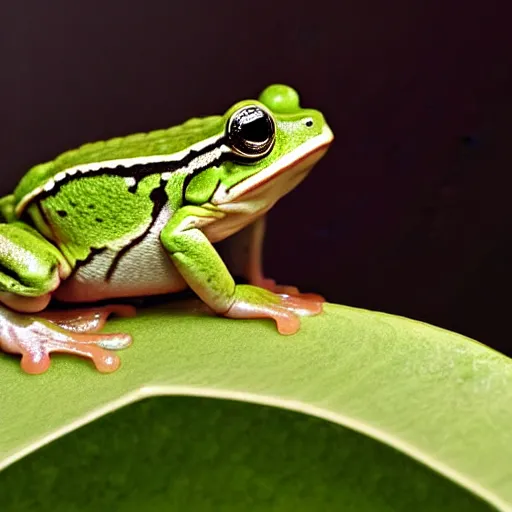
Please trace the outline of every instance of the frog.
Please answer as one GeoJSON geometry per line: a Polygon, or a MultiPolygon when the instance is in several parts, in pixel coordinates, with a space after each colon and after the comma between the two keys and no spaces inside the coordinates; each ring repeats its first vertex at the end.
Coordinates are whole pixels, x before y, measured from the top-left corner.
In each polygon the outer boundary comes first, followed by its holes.
{"type": "Polygon", "coordinates": [[[110,315],[134,316],[137,308],[123,299],[173,295],[188,289],[216,315],[234,319],[273,319],[280,335],[293,335],[300,329],[302,317],[322,314],[325,300],[320,294],[300,292],[297,287],[278,284],[263,273],[262,258],[267,212],[283,197],[300,184],[329,148],[335,136],[319,109],[303,108],[296,88],[278,83],[267,86],[256,99],[239,100],[222,114],[195,117],[173,127],[88,143],[63,153],[52,160],[31,167],[11,193],[0,200],[0,351],[20,356],[20,370],[31,375],[47,372],[54,353],[64,353],[90,360],[97,371],[110,374],[121,366],[117,352],[133,343],[130,333],[101,333],[110,315]],[[66,305],[60,310],[50,307],[55,302],[66,305]]]}

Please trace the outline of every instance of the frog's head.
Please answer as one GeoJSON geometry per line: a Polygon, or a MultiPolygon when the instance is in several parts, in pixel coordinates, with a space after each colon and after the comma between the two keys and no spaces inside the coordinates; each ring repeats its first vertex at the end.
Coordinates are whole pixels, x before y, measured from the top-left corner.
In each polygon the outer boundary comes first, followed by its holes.
{"type": "Polygon", "coordinates": [[[212,201],[222,209],[235,203],[252,203],[256,209],[268,210],[278,199],[290,191],[303,180],[314,165],[324,155],[333,139],[333,135],[322,114],[317,110],[301,108],[297,92],[289,86],[281,85],[271,85],[262,92],[258,101],[252,100],[241,101],[228,110],[224,117],[226,129],[226,141],[234,157],[225,163],[225,172],[212,201]]]}

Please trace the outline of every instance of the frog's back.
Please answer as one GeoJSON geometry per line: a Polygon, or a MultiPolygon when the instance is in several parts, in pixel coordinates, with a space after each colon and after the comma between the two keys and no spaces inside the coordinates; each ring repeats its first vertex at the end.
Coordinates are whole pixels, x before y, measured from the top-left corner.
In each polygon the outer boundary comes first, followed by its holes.
{"type": "Polygon", "coordinates": [[[85,144],[77,148],[64,152],[51,161],[32,167],[21,180],[14,192],[16,204],[34,190],[41,187],[54,176],[60,172],[82,164],[86,164],[123,159],[162,155],[170,155],[182,151],[196,143],[219,134],[223,128],[223,118],[219,116],[211,116],[191,119],[182,124],[170,128],[135,134],[85,144]]]}

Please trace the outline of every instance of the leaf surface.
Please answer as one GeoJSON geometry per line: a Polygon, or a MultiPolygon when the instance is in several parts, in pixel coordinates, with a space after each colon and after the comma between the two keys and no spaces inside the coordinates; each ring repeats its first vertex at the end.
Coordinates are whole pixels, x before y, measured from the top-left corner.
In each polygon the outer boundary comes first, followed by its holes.
{"type": "MultiPolygon", "coordinates": [[[[2,381],[0,392],[0,468],[4,468],[49,442],[127,404],[152,396],[173,395],[219,398],[265,405],[307,414],[345,427],[336,434],[375,447],[361,450],[361,461],[366,461],[368,475],[382,474],[382,459],[367,456],[383,444],[405,454],[398,468],[411,458],[430,468],[424,471],[424,482],[433,482],[430,469],[501,510],[512,510],[512,360],[463,336],[405,318],[336,305],[327,305],[322,316],[303,319],[303,327],[297,335],[284,337],[277,334],[272,322],[231,320],[209,316],[204,311],[172,305],[142,310],[137,318],[111,320],[108,331],[128,331],[134,335],[134,345],[121,353],[123,365],[117,373],[99,376],[86,362],[66,357],[55,357],[51,369],[41,377],[22,375],[16,359],[5,355],[0,358],[2,381]]],[[[291,414],[300,419],[312,444],[327,423],[291,414]]],[[[59,453],[59,446],[75,436],[99,435],[93,424],[55,443],[41,452],[59,453]]],[[[258,407],[236,404],[233,423],[256,414],[258,407]]],[[[178,398],[166,401],[165,414],[182,415],[186,415],[178,398]]],[[[138,433],[144,426],[130,411],[141,404],[113,413],[112,418],[128,415],[138,433]]],[[[261,451],[261,440],[272,431],[265,427],[245,442],[261,451]]],[[[2,473],[0,495],[5,484],[26,461],[22,461],[2,473]]],[[[205,421],[215,415],[210,406],[206,406],[205,421]]],[[[206,399],[221,411],[227,406],[206,399]]],[[[341,445],[337,448],[340,458],[348,450],[341,445]]],[[[478,510],[484,510],[480,501],[475,501],[478,510]]],[[[185,439],[183,446],[194,445],[185,439]]],[[[197,427],[187,426],[187,433],[197,427]]]]}

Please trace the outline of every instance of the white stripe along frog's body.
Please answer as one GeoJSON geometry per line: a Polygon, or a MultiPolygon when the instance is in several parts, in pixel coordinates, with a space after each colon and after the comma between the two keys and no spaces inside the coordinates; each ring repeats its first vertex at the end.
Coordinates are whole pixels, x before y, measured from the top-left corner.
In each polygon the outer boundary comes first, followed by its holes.
{"type": "MultiPolygon", "coordinates": [[[[12,195],[0,201],[1,211],[8,222],[0,225],[0,301],[11,310],[0,307],[0,349],[23,354],[22,365],[27,372],[37,373],[47,369],[51,350],[74,352],[91,357],[100,370],[110,371],[118,366],[117,358],[99,347],[106,346],[118,348],[128,343],[128,336],[71,333],[69,312],[61,315],[67,319],[61,322],[56,314],[45,314],[53,323],[37,320],[40,336],[20,324],[21,313],[33,313],[44,309],[52,296],[66,302],[87,302],[130,296],[144,296],[179,291],[189,287],[215,311],[231,318],[271,317],[276,320],[280,333],[292,333],[299,328],[298,313],[317,313],[321,309],[319,296],[301,296],[295,288],[277,286],[262,277],[260,260],[263,216],[280,198],[296,186],[325,152],[333,135],[319,112],[300,108],[295,90],[285,86],[271,86],[264,91],[258,101],[240,101],[224,115],[191,120],[173,128],[88,144],[30,170],[12,195]],[[249,249],[246,264],[240,261],[241,255],[231,251],[230,261],[241,269],[251,285],[236,285],[212,244],[238,233],[233,240],[247,238],[249,249]],[[279,292],[293,292],[283,297],[279,292]]],[[[79,323],[82,330],[91,327],[87,322],[101,317],[100,325],[111,310],[106,307],[99,316],[89,309],[89,320],[79,323]]]]}

